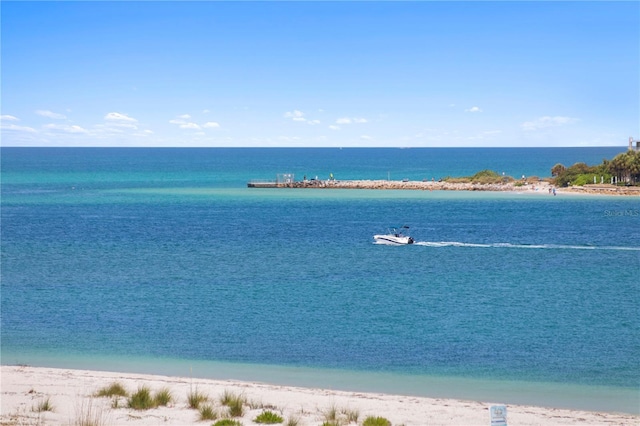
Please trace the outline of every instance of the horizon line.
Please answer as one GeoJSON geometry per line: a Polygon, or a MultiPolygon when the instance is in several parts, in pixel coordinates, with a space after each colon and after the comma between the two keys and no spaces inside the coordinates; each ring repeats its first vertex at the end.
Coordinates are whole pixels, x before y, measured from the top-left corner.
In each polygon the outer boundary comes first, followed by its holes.
{"type": "Polygon", "coordinates": [[[77,146],[71,145],[54,145],[50,146],[44,145],[10,145],[6,146],[0,145],[0,149],[7,148],[97,148],[106,149],[104,148],[128,149],[189,149],[217,149],[221,148],[242,149],[254,149],[258,148],[271,149],[343,149],[495,149],[508,148],[512,149],[551,148],[620,148],[625,150],[629,150],[628,146],[618,145],[591,145],[587,146],[583,145],[555,146],[256,146],[252,145],[242,146],[146,146],[142,145],[128,146],[86,145],[77,146]]]}

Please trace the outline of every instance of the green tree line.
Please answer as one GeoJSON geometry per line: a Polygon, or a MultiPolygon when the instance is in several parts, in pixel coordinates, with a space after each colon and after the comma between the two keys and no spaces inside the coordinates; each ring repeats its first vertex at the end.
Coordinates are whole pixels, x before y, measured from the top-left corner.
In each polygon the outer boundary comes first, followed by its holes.
{"type": "Polygon", "coordinates": [[[577,163],[567,168],[563,165],[558,163],[551,169],[551,173],[554,178],[554,185],[561,187],[565,187],[569,185],[581,186],[590,183],[594,183],[594,176],[596,182],[610,183],[613,176],[618,184],[638,185],[640,182],[640,151],[630,150],[629,151],[619,154],[611,160],[604,159],[601,164],[594,166],[589,166],[585,163],[577,163]]]}

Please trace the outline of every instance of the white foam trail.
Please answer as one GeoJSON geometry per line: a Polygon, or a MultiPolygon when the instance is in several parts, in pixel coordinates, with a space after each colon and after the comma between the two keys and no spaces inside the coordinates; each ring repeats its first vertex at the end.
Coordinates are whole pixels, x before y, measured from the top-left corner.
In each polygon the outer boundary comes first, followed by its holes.
{"type": "Polygon", "coordinates": [[[608,250],[631,251],[640,251],[640,247],[608,246],[597,246],[575,245],[543,244],[523,244],[501,243],[490,243],[484,244],[444,241],[438,242],[420,241],[413,243],[416,245],[432,247],[463,247],[486,248],[509,248],[532,249],[560,249],[583,250],[608,250]]]}

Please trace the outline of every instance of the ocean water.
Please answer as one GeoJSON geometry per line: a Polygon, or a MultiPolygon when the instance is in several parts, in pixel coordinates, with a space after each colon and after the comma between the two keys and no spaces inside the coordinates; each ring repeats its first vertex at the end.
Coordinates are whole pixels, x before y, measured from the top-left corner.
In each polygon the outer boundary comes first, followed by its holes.
{"type": "Polygon", "coordinates": [[[1,351],[3,364],[27,364],[234,378],[289,384],[477,399],[491,398],[504,403],[528,403],[638,413],[640,377],[640,199],[631,197],[459,192],[274,189],[245,188],[247,180],[273,178],[278,173],[350,179],[425,179],[472,174],[486,168],[517,176],[548,176],[553,164],[597,163],[620,152],[620,148],[477,149],[184,149],[2,148],[1,217],[1,351]],[[396,224],[409,224],[416,245],[393,247],[373,244],[372,235],[396,224]]]}

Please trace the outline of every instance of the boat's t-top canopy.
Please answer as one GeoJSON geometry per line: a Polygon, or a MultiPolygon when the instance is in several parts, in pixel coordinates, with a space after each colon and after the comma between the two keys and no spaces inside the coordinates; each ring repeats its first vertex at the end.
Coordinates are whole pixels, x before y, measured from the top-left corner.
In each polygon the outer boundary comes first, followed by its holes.
{"type": "Polygon", "coordinates": [[[390,232],[398,236],[402,234],[404,231],[409,229],[409,226],[405,225],[402,226],[390,227],[390,232]]]}

